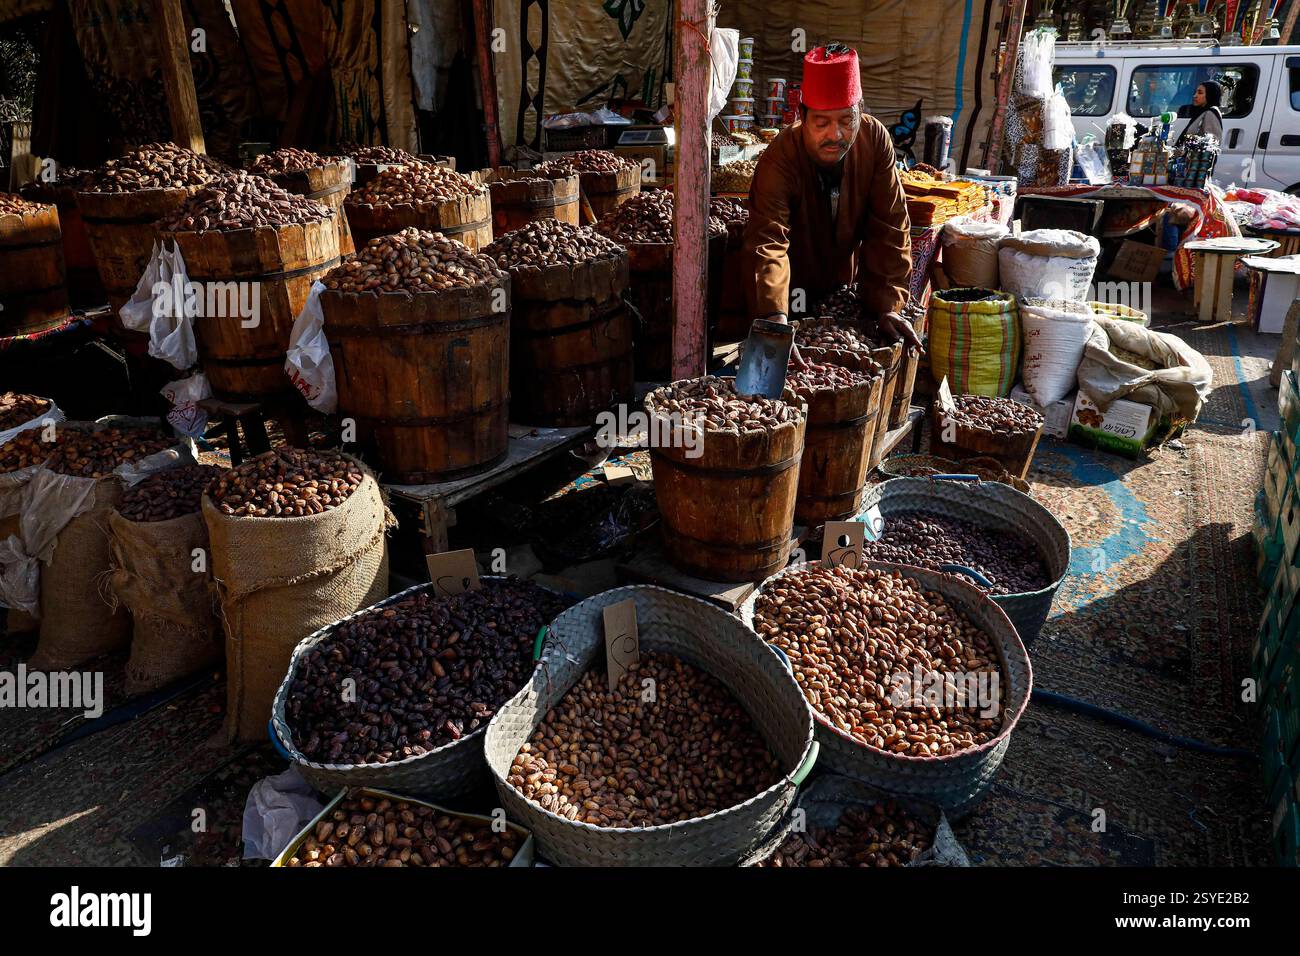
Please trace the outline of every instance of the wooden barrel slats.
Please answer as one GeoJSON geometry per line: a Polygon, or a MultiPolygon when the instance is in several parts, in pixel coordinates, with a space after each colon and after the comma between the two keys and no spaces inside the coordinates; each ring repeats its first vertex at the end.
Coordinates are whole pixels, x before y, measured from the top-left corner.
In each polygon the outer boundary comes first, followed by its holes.
{"type": "Polygon", "coordinates": [[[359,442],[387,480],[409,484],[448,480],[481,472],[502,461],[507,453],[510,310],[492,311],[502,288],[509,294],[509,279],[500,282],[436,293],[360,293],[325,291],[320,301],[336,373],[339,414],[356,419],[359,442]]]}
{"type": "MultiPolygon", "coordinates": [[[[638,381],[666,382],[672,374],[673,288],[673,243],[623,243],[628,250],[631,281],[625,298],[631,307],[637,327],[635,335],[635,373],[638,381]]],[[[708,245],[710,286],[721,281],[721,265],[725,249],[726,236],[710,236],[708,245]]],[[[706,355],[711,353],[712,343],[711,328],[707,325],[706,355]]]]}
{"type": "Polygon", "coordinates": [[[91,249],[77,199],[76,190],[70,185],[58,185],[43,183],[38,180],[23,187],[20,191],[25,198],[35,201],[54,204],[58,211],[62,240],[68,298],[71,305],[87,307],[102,304],[105,294],[91,249]]]}
{"type": "Polygon", "coordinates": [[[63,243],[57,207],[48,203],[27,213],[0,215],[0,337],[31,334],[57,327],[67,320],[69,308],[65,277],[63,243]]]}
{"type": "Polygon", "coordinates": [[[640,166],[620,169],[614,172],[580,172],[580,186],[582,193],[596,219],[602,219],[641,191],[642,172],[640,166]]]}
{"type": "Polygon", "coordinates": [[[346,212],[355,245],[359,248],[374,238],[392,234],[409,227],[442,232],[447,237],[461,242],[471,249],[477,250],[491,243],[493,235],[490,195],[486,191],[482,195],[462,197],[454,200],[413,204],[377,205],[355,201],[355,194],[346,203],[346,212]]]}
{"type": "Polygon", "coordinates": [[[626,255],[572,266],[562,265],[512,270],[511,399],[514,420],[524,424],[552,427],[590,426],[600,412],[631,400],[634,388],[633,363],[633,323],[622,297],[630,279],[626,255]]]}
{"type": "Polygon", "coordinates": [[[203,286],[206,301],[208,283],[257,283],[258,324],[246,327],[243,316],[202,315],[195,320],[196,341],[209,382],[217,395],[230,398],[262,398],[285,394],[291,387],[284,371],[284,361],[294,321],[306,303],[312,284],[339,263],[337,212],[331,218],[305,224],[220,231],[161,233],[163,241],[178,243],[190,280],[203,286]]]}
{"type": "Polygon", "coordinates": [[[579,178],[577,174],[557,179],[540,179],[526,171],[517,171],[510,167],[483,170],[481,179],[490,189],[492,217],[495,235],[500,235],[521,227],[532,221],[549,218],[576,225],[580,223],[580,195],[579,178]]]}
{"type": "MultiPolygon", "coordinates": [[[[797,421],[760,433],[707,432],[693,450],[683,442],[666,442],[650,450],[665,557],[677,568],[711,581],[759,581],[786,566],[794,546],[793,524],[807,414],[797,421]]],[[[668,429],[651,423],[656,435],[668,429]]],[[[787,400],[798,404],[798,399],[787,390],[787,400]]]]}
{"type": "Polygon", "coordinates": [[[351,190],[350,167],[346,161],[340,160],[323,166],[283,172],[270,175],[270,179],[285,190],[325,204],[338,213],[336,225],[339,235],[339,250],[341,255],[347,255],[354,251],[354,245],[347,218],[344,212],[344,204],[351,190]]]}
{"type": "Polygon", "coordinates": [[[809,401],[804,453],[801,464],[795,518],[799,524],[820,525],[828,521],[847,519],[858,512],[870,470],[878,419],[888,411],[880,407],[884,373],[874,361],[857,353],[836,350],[804,349],[800,353],[808,362],[827,362],[872,375],[870,382],[837,392],[828,390],[815,393],[809,401]]]}
{"type": "Polygon", "coordinates": [[[76,196],[103,288],[114,313],[113,324],[118,335],[141,336],[146,334],[124,330],[116,314],[131,297],[151,258],[154,244],[159,237],[154,223],[179,209],[188,198],[203,187],[151,189],[125,193],[80,192],[76,196]]]}

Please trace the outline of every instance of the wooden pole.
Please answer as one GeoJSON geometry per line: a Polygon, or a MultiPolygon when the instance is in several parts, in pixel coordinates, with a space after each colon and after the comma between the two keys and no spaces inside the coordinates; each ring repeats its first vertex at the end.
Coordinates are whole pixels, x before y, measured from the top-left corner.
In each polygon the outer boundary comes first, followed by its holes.
{"type": "Polygon", "coordinates": [[[189,36],[186,30],[179,0],[153,0],[161,71],[168,104],[173,143],[204,154],[206,150],[189,56],[189,36]]]}
{"type": "Polygon", "coordinates": [[[996,106],[989,137],[983,156],[982,165],[996,175],[999,171],[1000,158],[1006,111],[1012,87],[1018,55],[1019,44],[1024,28],[1028,0],[1009,0],[1010,7],[1007,23],[1007,30],[1003,38],[1007,56],[1000,69],[997,86],[996,106]]]}
{"type": "Polygon", "coordinates": [[[1298,17],[1300,14],[1300,0],[1291,0],[1284,26],[1280,31],[1279,45],[1285,45],[1291,43],[1292,34],[1298,17]]]}
{"type": "Polygon", "coordinates": [[[707,371],[706,341],[708,268],[708,216],[710,192],[710,133],[708,115],[708,99],[711,71],[708,39],[715,24],[711,0],[676,0],[675,51],[675,87],[676,163],[674,185],[674,208],[672,378],[699,377],[707,371]]]}
{"type": "Polygon", "coordinates": [[[492,12],[487,0],[473,0],[472,5],[478,65],[478,72],[483,108],[485,134],[490,168],[495,169],[501,162],[501,140],[498,121],[498,108],[495,69],[491,45],[492,23],[492,12]]]}

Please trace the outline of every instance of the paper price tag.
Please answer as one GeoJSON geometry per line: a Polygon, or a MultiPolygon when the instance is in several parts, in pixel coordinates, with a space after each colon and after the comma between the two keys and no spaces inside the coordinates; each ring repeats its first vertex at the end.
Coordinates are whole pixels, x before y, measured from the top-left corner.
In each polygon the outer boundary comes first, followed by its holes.
{"type": "Polygon", "coordinates": [[[426,559],[431,581],[438,596],[450,596],[462,593],[467,590],[475,590],[481,587],[474,551],[470,549],[426,555],[426,559]]]}
{"type": "Polygon", "coordinates": [[[825,567],[843,566],[850,568],[858,568],[861,564],[866,527],[863,522],[855,521],[826,522],[823,539],[822,562],[825,567]]]}
{"type": "Polygon", "coordinates": [[[941,409],[946,412],[954,412],[956,407],[946,375],[941,381],[938,389],[937,396],[941,409]]]}
{"type": "Polygon", "coordinates": [[[604,608],[603,616],[608,673],[608,687],[611,693],[616,689],[619,681],[630,668],[639,662],[639,639],[634,598],[604,608]]]}
{"type": "Polygon", "coordinates": [[[633,483],[637,480],[636,474],[632,468],[626,466],[606,464],[603,469],[604,476],[607,483],[612,486],[616,486],[633,483]]]}

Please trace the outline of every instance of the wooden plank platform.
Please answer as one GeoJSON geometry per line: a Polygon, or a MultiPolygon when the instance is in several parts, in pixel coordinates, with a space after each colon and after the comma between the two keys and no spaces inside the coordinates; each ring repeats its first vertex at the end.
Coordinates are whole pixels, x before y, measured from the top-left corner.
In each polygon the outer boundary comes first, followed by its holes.
{"type": "MultiPolygon", "coordinates": [[[[625,562],[618,564],[616,568],[621,580],[631,583],[652,584],[714,603],[733,614],[761,582],[719,582],[696,577],[680,570],[670,564],[664,555],[661,544],[656,539],[625,562]]],[[[811,529],[797,525],[792,532],[796,548],[802,546],[811,529]]]]}
{"type": "Polygon", "coordinates": [[[455,525],[455,506],[523,474],[583,443],[594,434],[594,428],[586,427],[528,429],[524,426],[512,426],[506,458],[500,464],[480,474],[445,482],[411,485],[382,483],[389,495],[422,509],[426,553],[438,553],[447,550],[447,529],[455,525]]]}
{"type": "Polygon", "coordinates": [[[906,438],[912,437],[912,453],[918,452],[922,429],[921,425],[926,412],[925,408],[917,406],[910,406],[908,416],[904,423],[896,428],[887,431],[884,437],[884,450],[881,456],[882,459],[891,455],[906,438]]]}

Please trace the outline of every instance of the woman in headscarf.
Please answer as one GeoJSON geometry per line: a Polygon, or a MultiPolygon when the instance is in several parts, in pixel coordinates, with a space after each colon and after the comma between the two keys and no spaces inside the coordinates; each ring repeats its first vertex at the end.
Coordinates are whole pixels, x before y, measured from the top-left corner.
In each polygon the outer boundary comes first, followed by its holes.
{"type": "Polygon", "coordinates": [[[1222,99],[1222,89],[1220,83],[1213,81],[1205,81],[1196,88],[1188,123],[1173,145],[1178,146],[1188,137],[1194,135],[1212,135],[1222,143],[1223,131],[1222,114],[1219,107],[1222,99]]]}

